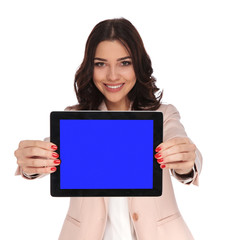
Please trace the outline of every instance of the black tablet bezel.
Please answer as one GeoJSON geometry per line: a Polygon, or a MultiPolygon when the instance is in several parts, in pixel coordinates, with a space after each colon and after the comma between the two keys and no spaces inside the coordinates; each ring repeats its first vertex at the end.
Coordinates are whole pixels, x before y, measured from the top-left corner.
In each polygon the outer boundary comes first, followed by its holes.
{"type": "MultiPolygon", "coordinates": [[[[153,120],[154,126],[153,149],[153,189],[60,189],[60,177],[61,165],[57,166],[57,170],[51,174],[51,187],[50,191],[52,196],[57,197],[91,197],[123,196],[162,196],[162,170],[156,160],[154,156],[156,147],[163,141],[163,116],[162,112],[150,111],[53,111],[50,115],[50,141],[60,147],[60,119],[82,119],[86,120],[89,119],[120,120],[153,120]]],[[[60,148],[56,151],[59,155],[59,159],[61,159],[60,152],[60,148]]]]}

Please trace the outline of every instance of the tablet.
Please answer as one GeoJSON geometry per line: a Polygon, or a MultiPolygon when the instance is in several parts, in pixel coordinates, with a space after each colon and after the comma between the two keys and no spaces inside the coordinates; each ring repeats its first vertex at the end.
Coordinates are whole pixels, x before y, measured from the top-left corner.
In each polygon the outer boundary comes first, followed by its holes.
{"type": "Polygon", "coordinates": [[[155,153],[155,148],[162,142],[163,136],[163,116],[161,112],[151,111],[55,111],[50,113],[50,140],[58,146],[57,152],[62,163],[57,168],[56,172],[51,174],[51,195],[60,197],[109,196],[161,196],[162,192],[162,170],[154,157],[155,153]]]}

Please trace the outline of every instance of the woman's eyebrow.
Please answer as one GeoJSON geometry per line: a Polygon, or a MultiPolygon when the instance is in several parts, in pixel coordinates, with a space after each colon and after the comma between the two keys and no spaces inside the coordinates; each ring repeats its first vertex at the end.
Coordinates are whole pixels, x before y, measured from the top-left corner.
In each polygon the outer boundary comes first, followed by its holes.
{"type": "MultiPolygon", "coordinates": [[[[125,56],[127,57],[123,57],[116,60],[119,61],[123,61],[121,60],[131,59],[131,57],[129,56],[125,56]]],[[[107,61],[107,59],[103,59],[103,58],[96,57],[95,59],[94,57],[94,60],[105,61],[107,61]]]]}
{"type": "Polygon", "coordinates": [[[93,59],[95,60],[104,61],[108,61],[105,59],[96,57],[96,58],[93,59]]]}
{"type": "Polygon", "coordinates": [[[121,58],[117,59],[117,61],[120,61],[125,60],[130,58],[131,60],[131,57],[129,56],[128,56],[121,58]]]}

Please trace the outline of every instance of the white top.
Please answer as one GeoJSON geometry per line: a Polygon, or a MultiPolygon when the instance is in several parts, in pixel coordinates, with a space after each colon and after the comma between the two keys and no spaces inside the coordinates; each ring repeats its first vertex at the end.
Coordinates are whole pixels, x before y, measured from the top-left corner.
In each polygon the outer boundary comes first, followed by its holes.
{"type": "Polygon", "coordinates": [[[130,216],[128,206],[128,202],[126,197],[110,197],[109,200],[108,211],[108,215],[107,222],[104,235],[103,240],[137,240],[135,232],[130,216]]]}

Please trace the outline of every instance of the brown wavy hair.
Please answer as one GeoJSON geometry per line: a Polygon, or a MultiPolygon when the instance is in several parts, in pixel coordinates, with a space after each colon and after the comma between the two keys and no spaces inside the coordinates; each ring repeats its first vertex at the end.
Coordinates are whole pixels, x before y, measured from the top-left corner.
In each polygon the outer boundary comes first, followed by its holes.
{"type": "Polygon", "coordinates": [[[96,49],[99,43],[106,40],[119,40],[128,51],[131,57],[136,77],[136,83],[128,94],[128,98],[132,103],[131,110],[155,110],[159,108],[161,104],[162,93],[161,91],[156,98],[155,93],[159,91],[155,84],[156,80],[152,75],[153,71],[150,59],[146,51],[142,40],[138,32],[131,22],[123,18],[111,19],[102,21],[95,26],[89,36],[86,43],[85,52],[83,61],[75,75],[74,87],[78,102],[78,104],[68,108],[70,109],[83,110],[98,110],[99,106],[104,99],[104,95],[100,92],[93,82],[93,78],[94,60],[96,49]]]}

